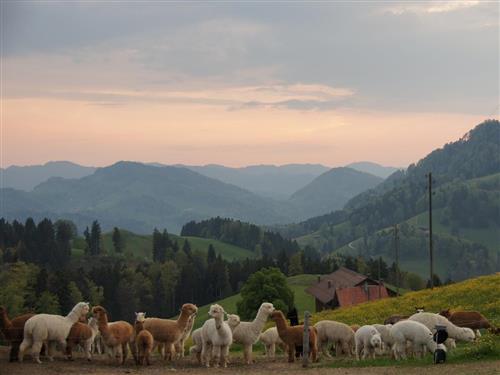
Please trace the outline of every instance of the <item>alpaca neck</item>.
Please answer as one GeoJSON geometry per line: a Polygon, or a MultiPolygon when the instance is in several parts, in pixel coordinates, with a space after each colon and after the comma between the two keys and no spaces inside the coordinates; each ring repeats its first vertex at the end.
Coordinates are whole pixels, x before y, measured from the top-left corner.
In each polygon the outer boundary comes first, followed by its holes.
{"type": "Polygon", "coordinates": [[[80,309],[75,309],[71,310],[65,318],[71,323],[73,324],[79,321],[81,317],[81,313],[80,309]]]}
{"type": "Polygon", "coordinates": [[[8,317],[7,312],[4,310],[3,310],[1,315],[0,322],[0,329],[9,329],[13,327],[12,323],[8,317]]]}
{"type": "Polygon", "coordinates": [[[279,334],[281,335],[287,332],[288,328],[288,326],[284,317],[281,313],[275,320],[276,326],[279,334]]]}
{"type": "Polygon", "coordinates": [[[222,328],[223,322],[223,317],[219,316],[215,316],[217,317],[214,317],[216,329],[219,330],[222,328]]]}
{"type": "Polygon", "coordinates": [[[144,329],[143,324],[143,322],[137,321],[135,323],[135,333],[137,334],[144,329]]]}
{"type": "Polygon", "coordinates": [[[181,313],[178,319],[177,320],[177,325],[180,330],[183,331],[186,327],[187,326],[190,315],[184,311],[181,311],[181,313]]]}
{"type": "Polygon", "coordinates": [[[266,312],[259,310],[255,318],[252,323],[253,328],[257,331],[262,331],[262,330],[264,327],[268,317],[268,315],[266,312]]]}
{"type": "Polygon", "coordinates": [[[101,314],[103,315],[99,316],[97,324],[98,326],[98,328],[103,338],[105,339],[109,338],[110,334],[111,334],[108,325],[108,321],[107,314],[101,314]]]}

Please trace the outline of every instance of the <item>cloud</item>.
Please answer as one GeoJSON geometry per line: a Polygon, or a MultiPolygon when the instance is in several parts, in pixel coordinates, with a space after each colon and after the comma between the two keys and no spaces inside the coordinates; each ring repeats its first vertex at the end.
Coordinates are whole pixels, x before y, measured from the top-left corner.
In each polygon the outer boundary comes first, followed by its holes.
{"type": "Polygon", "coordinates": [[[412,2],[392,5],[389,7],[385,8],[385,10],[393,14],[400,15],[404,13],[417,13],[421,14],[430,13],[445,13],[470,8],[476,6],[480,4],[480,0],[455,0],[453,1],[429,1],[417,3],[412,2]]]}

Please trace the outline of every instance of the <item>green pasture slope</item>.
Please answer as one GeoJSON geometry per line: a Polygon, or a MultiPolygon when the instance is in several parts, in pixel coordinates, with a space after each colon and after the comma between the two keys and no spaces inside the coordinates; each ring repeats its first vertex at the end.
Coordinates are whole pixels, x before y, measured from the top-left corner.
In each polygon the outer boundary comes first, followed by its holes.
{"type": "MultiPolygon", "coordinates": [[[[251,251],[246,249],[216,240],[196,237],[183,237],[172,234],[168,234],[172,241],[176,239],[181,249],[186,238],[189,241],[192,251],[198,251],[206,253],[210,244],[214,246],[216,253],[221,255],[225,260],[243,260],[247,258],[255,258],[255,254],[251,251]]],[[[140,259],[151,259],[152,253],[152,235],[140,235],[124,230],[120,230],[123,239],[125,243],[124,256],[140,259]]],[[[105,253],[114,254],[114,250],[112,242],[112,232],[103,234],[102,242],[105,253]]],[[[79,237],[74,241],[73,248],[73,254],[78,256],[83,254],[83,249],[86,247],[83,238],[79,237]]]]}
{"type": "MultiPolygon", "coordinates": [[[[306,310],[314,313],[315,307],[314,298],[305,292],[305,289],[317,281],[317,275],[303,274],[301,275],[293,276],[287,278],[287,282],[293,291],[295,298],[295,303],[300,315],[306,310]]],[[[197,318],[195,322],[195,328],[200,327],[208,318],[208,312],[210,305],[217,303],[225,308],[225,312],[237,314],[236,304],[241,299],[240,294],[236,294],[227,298],[199,307],[197,318]]]]}

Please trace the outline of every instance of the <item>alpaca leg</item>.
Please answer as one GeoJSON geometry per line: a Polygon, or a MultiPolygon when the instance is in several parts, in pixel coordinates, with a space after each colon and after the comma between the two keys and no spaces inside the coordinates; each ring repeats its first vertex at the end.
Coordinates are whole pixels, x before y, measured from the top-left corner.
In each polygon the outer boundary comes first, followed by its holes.
{"type": "Polygon", "coordinates": [[[221,347],[221,355],[220,362],[222,367],[226,368],[228,364],[229,346],[226,345],[221,347]]]}
{"type": "Polygon", "coordinates": [[[245,364],[249,365],[252,361],[252,345],[245,344],[244,347],[244,356],[245,364]]]}
{"type": "Polygon", "coordinates": [[[360,359],[360,355],[362,350],[362,346],[357,342],[356,343],[355,349],[356,353],[356,360],[359,361],[360,359]]]}
{"type": "Polygon", "coordinates": [[[211,348],[208,343],[206,343],[204,342],[202,346],[201,357],[201,358],[203,362],[207,368],[210,367],[210,360],[211,348]]]}
{"type": "Polygon", "coordinates": [[[321,354],[327,357],[327,358],[331,358],[331,356],[328,349],[329,349],[329,342],[328,340],[324,340],[320,342],[320,346],[321,354]]]}
{"type": "Polygon", "coordinates": [[[217,345],[214,345],[212,349],[213,366],[217,368],[219,365],[221,353],[221,347],[217,345]]]}
{"type": "Polygon", "coordinates": [[[342,350],[344,354],[348,357],[351,357],[351,351],[349,345],[346,341],[342,341],[341,344],[342,350]]]}
{"type": "Polygon", "coordinates": [[[73,344],[69,342],[68,342],[66,346],[65,354],[68,360],[72,361],[73,360],[72,355],[73,344]]]}
{"type": "Polygon", "coordinates": [[[267,354],[269,358],[275,358],[276,346],[276,345],[274,342],[270,344],[268,350],[267,349],[267,354]]]}
{"type": "Polygon", "coordinates": [[[86,340],[84,344],[84,349],[86,356],[86,357],[88,361],[91,361],[92,353],[92,341],[90,340],[86,340]]]}
{"type": "Polygon", "coordinates": [[[113,348],[115,356],[115,360],[120,364],[122,363],[123,354],[121,345],[119,345],[113,348]]]}
{"type": "Polygon", "coordinates": [[[289,363],[293,363],[294,362],[295,354],[295,345],[291,344],[288,347],[288,361],[289,363]]]}
{"type": "Polygon", "coordinates": [[[477,329],[475,330],[476,338],[477,338],[481,337],[481,333],[479,329],[477,329]]]}
{"type": "MultiPolygon", "coordinates": [[[[31,350],[32,356],[34,361],[40,364],[41,362],[39,357],[41,348],[43,343],[42,341],[34,341],[32,345],[31,350]]],[[[48,356],[49,360],[53,360],[50,355],[51,353],[51,348],[49,345],[48,352],[48,356]]]]}
{"type": "Polygon", "coordinates": [[[316,342],[314,341],[315,342],[310,342],[310,347],[311,349],[310,354],[313,362],[316,362],[317,360],[318,350],[316,342]]]}
{"type": "Polygon", "coordinates": [[[122,351],[122,357],[121,364],[124,364],[128,356],[128,343],[125,343],[121,345],[122,351]]]}
{"type": "Polygon", "coordinates": [[[32,345],[32,341],[31,338],[29,338],[25,337],[20,345],[19,350],[18,361],[21,362],[23,361],[24,355],[26,350],[32,345]]]}

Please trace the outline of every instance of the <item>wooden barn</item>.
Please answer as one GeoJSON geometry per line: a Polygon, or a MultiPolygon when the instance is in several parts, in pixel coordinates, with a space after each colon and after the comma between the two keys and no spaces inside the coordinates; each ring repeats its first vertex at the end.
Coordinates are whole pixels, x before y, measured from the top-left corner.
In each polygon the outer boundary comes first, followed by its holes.
{"type": "Polygon", "coordinates": [[[318,282],[306,289],[307,293],[315,297],[315,302],[316,312],[328,309],[333,309],[341,307],[350,306],[365,302],[389,297],[394,294],[386,288],[383,283],[343,267],[331,274],[318,277],[318,282]]]}

